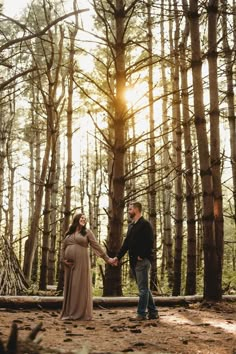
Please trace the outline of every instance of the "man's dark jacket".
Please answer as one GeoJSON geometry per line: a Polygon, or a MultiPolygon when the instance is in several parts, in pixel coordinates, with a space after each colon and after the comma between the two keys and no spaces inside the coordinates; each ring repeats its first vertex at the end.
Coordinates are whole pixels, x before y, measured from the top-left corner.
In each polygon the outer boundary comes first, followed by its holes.
{"type": "Polygon", "coordinates": [[[142,258],[147,258],[152,262],[153,252],[153,243],[154,239],[153,230],[150,222],[142,217],[135,223],[131,223],[128,228],[127,234],[123,244],[117,256],[119,260],[124,256],[127,251],[129,252],[130,265],[132,268],[136,266],[138,256],[142,258]]]}

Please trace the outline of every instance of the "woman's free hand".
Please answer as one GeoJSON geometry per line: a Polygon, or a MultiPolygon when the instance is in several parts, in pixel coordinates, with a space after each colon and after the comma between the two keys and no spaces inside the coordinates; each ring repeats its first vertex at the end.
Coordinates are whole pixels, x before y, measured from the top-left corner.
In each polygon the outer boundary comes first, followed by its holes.
{"type": "Polygon", "coordinates": [[[74,262],[70,260],[66,260],[65,258],[64,263],[64,265],[70,268],[74,265],[74,262]]]}

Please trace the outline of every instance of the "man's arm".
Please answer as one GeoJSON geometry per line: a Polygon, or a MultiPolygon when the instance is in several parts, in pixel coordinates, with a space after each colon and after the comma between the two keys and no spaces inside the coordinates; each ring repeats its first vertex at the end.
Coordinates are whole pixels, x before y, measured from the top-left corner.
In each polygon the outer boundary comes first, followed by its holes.
{"type": "Polygon", "coordinates": [[[117,266],[121,258],[125,255],[129,248],[129,240],[128,235],[127,235],[116,257],[113,258],[113,265],[117,266]]]}
{"type": "Polygon", "coordinates": [[[128,250],[129,246],[128,248],[128,236],[127,236],[124,241],[122,246],[118,253],[116,258],[119,260],[125,255],[128,250]]]}

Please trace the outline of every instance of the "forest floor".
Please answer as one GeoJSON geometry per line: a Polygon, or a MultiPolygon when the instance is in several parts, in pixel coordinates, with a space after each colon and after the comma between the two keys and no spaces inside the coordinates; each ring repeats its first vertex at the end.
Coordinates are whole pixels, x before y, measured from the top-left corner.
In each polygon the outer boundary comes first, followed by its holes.
{"type": "Polygon", "coordinates": [[[26,338],[32,328],[39,323],[43,323],[42,332],[38,334],[42,337],[42,347],[59,349],[64,353],[72,353],[94,354],[123,352],[169,354],[179,353],[188,354],[236,354],[236,303],[222,303],[206,307],[196,304],[192,304],[187,307],[159,307],[160,320],[148,320],[139,322],[129,320],[135,316],[136,307],[105,308],[94,307],[94,319],[90,321],[61,321],[59,317],[60,310],[4,309],[0,308],[0,338],[6,342],[10,332],[12,321],[18,325],[20,339],[26,338]]]}

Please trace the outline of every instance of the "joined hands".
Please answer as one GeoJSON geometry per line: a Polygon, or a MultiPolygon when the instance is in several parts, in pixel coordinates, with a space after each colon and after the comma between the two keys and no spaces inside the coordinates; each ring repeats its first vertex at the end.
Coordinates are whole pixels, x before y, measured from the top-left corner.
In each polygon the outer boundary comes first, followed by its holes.
{"type": "Polygon", "coordinates": [[[118,266],[119,261],[117,257],[113,257],[115,258],[109,258],[108,263],[112,266],[118,266]]]}

